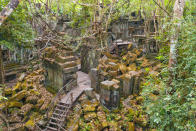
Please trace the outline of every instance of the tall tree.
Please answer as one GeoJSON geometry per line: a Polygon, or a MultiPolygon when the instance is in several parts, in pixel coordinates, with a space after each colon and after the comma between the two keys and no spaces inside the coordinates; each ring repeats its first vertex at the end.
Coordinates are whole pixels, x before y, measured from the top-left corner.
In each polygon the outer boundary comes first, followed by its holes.
{"type": "Polygon", "coordinates": [[[175,66],[176,68],[177,60],[177,48],[176,48],[178,41],[180,28],[181,26],[181,20],[183,16],[183,13],[185,4],[185,0],[176,0],[174,5],[173,14],[173,21],[174,23],[172,27],[172,34],[170,40],[170,48],[169,61],[169,65],[170,77],[169,82],[168,84],[170,85],[174,78],[175,77],[173,69],[174,69],[175,66]]]}
{"type": "Polygon", "coordinates": [[[173,33],[170,40],[170,53],[169,64],[169,68],[172,69],[177,63],[177,54],[176,45],[178,42],[178,37],[180,29],[181,24],[180,19],[182,19],[183,15],[184,8],[185,4],[185,0],[176,0],[174,6],[173,20],[174,24],[172,32],[173,33]]]}
{"type": "Polygon", "coordinates": [[[6,19],[13,11],[18,5],[20,2],[20,0],[11,0],[7,5],[0,13],[0,27],[6,19]]]}

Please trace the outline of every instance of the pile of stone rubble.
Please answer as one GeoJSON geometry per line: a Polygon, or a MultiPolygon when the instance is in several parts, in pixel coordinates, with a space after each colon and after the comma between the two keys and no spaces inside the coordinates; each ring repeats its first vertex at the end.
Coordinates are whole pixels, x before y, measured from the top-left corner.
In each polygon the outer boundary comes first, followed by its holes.
{"type": "Polygon", "coordinates": [[[129,42],[120,43],[119,44],[117,40],[116,47],[114,47],[109,51],[102,52],[103,56],[99,61],[99,64],[97,68],[92,68],[90,72],[91,79],[92,83],[92,87],[96,92],[100,94],[100,100],[103,105],[109,109],[114,109],[119,107],[120,98],[123,97],[127,97],[130,95],[139,95],[141,90],[141,83],[146,75],[149,74],[158,75],[158,72],[160,68],[160,64],[158,60],[148,59],[144,54],[142,48],[136,48],[135,45],[129,42]]]}
{"type": "Polygon", "coordinates": [[[22,74],[19,78],[17,84],[12,88],[5,88],[3,92],[5,97],[8,99],[3,104],[3,101],[0,105],[0,108],[5,112],[6,112],[8,117],[7,118],[9,123],[12,130],[22,130],[26,129],[31,130],[34,128],[36,122],[40,120],[43,116],[47,110],[48,107],[53,97],[51,93],[47,91],[43,84],[45,78],[44,75],[44,71],[43,69],[39,69],[27,75],[26,74],[22,74]]]}

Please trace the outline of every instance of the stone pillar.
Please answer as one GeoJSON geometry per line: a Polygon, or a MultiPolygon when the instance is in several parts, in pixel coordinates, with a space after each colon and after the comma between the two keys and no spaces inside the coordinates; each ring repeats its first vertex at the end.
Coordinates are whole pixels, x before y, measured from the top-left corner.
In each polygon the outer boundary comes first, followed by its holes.
{"type": "Polygon", "coordinates": [[[135,76],[134,88],[133,89],[133,94],[137,94],[138,95],[140,91],[140,82],[141,80],[139,74],[135,76]]]}
{"type": "Polygon", "coordinates": [[[86,73],[89,73],[91,68],[96,68],[98,65],[98,61],[100,57],[101,53],[101,52],[98,48],[96,51],[96,47],[92,47],[85,45],[84,44],[81,50],[81,70],[86,73]]]}
{"type": "Polygon", "coordinates": [[[100,89],[101,87],[100,100],[101,104],[106,107],[106,108],[110,110],[118,108],[120,104],[120,98],[119,87],[117,83],[118,82],[113,81],[109,81],[107,80],[102,82],[101,81],[100,89]]]}
{"type": "Polygon", "coordinates": [[[99,49],[99,44],[97,43],[97,39],[93,37],[89,38],[85,38],[83,42],[84,43],[81,48],[81,70],[86,73],[89,73],[91,68],[95,68],[97,67],[99,63],[98,61],[100,57],[101,53],[101,49],[99,49]]]}
{"type": "Polygon", "coordinates": [[[91,68],[90,74],[91,84],[91,88],[93,88],[98,94],[100,90],[98,83],[99,85],[98,78],[98,69],[94,68],[91,68]]]}
{"type": "MultiPolygon", "coordinates": [[[[46,86],[47,86],[57,91],[70,81],[76,79],[76,73],[78,70],[77,62],[76,61],[76,57],[74,56],[74,52],[68,47],[63,46],[61,47],[49,47],[45,49],[45,53],[43,59],[43,67],[45,68],[46,72],[46,86]],[[58,54],[57,52],[57,48],[60,53],[61,51],[61,54],[58,54]]],[[[70,86],[69,84],[69,87],[66,87],[65,91],[70,91],[74,86],[75,88],[77,84],[76,80],[75,82],[72,82],[70,86]]]]}
{"type": "Polygon", "coordinates": [[[123,82],[123,96],[126,97],[128,97],[131,93],[132,95],[134,84],[134,77],[128,74],[126,74],[124,79],[123,82]]]}
{"type": "Polygon", "coordinates": [[[127,74],[126,74],[123,80],[123,96],[127,97],[128,96],[132,94],[138,94],[139,92],[140,82],[140,78],[139,74],[141,73],[135,71],[131,71],[127,74]]]}

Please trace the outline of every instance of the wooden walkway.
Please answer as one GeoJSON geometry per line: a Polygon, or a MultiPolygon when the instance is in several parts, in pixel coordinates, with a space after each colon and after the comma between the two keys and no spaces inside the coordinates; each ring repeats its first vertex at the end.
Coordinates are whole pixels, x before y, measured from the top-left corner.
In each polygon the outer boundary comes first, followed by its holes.
{"type": "Polygon", "coordinates": [[[61,100],[57,105],[47,126],[46,127],[46,131],[52,131],[65,130],[62,126],[64,121],[67,116],[70,109],[73,105],[74,103],[81,95],[85,90],[91,90],[91,82],[89,77],[88,74],[84,73],[80,71],[78,72],[77,73],[77,87],[72,90],[64,97],[61,100]]]}
{"type": "Polygon", "coordinates": [[[80,71],[78,72],[77,73],[77,83],[78,87],[77,87],[72,90],[63,98],[62,99],[60,102],[66,104],[73,104],[78,98],[85,90],[91,89],[91,82],[89,77],[88,74],[84,73],[80,71]]]}

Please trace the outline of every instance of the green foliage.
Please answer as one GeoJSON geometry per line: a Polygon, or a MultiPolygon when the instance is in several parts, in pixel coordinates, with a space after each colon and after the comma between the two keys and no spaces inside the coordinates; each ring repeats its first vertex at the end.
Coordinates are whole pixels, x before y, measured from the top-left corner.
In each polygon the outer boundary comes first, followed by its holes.
{"type": "MultiPolygon", "coordinates": [[[[195,18],[189,15],[185,19],[182,24],[182,26],[179,38],[179,43],[177,47],[178,51],[178,63],[176,68],[174,68],[174,77],[169,85],[168,83],[170,78],[169,73],[170,74],[167,67],[163,69],[159,76],[160,77],[148,76],[148,80],[144,86],[143,94],[146,99],[145,101],[146,111],[149,115],[150,119],[150,123],[152,127],[161,130],[176,130],[174,131],[183,130],[194,130],[196,126],[195,119],[196,96],[195,98],[196,90],[196,52],[195,54],[196,46],[196,38],[195,36],[196,32],[196,28],[194,25],[195,18]],[[157,100],[152,99],[153,94],[154,90],[159,91],[159,95],[157,96],[157,100]]],[[[168,55],[168,50],[162,50],[162,53],[168,55]]],[[[163,58],[162,57],[157,58],[163,58]]]]}
{"type": "MultiPolygon", "coordinates": [[[[8,18],[3,24],[0,28],[0,45],[4,45],[10,49],[14,49],[15,46],[30,46],[28,45],[32,43],[30,42],[34,37],[35,35],[31,27],[30,23],[30,19],[31,19],[28,15],[27,9],[25,7],[23,3],[20,3],[20,4],[16,9],[8,18]]],[[[4,2],[0,3],[0,11],[6,6],[9,1],[10,0],[5,0],[4,2]]]]}

